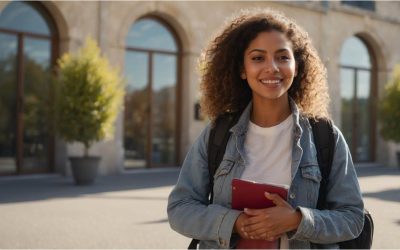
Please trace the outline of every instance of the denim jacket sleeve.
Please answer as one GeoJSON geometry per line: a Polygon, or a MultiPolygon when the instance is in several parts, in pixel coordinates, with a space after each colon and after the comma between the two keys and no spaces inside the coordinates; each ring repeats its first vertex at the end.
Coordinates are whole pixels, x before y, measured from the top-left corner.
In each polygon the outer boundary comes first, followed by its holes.
{"type": "Polygon", "coordinates": [[[349,149],[342,134],[337,127],[334,127],[334,133],[336,142],[334,156],[330,175],[328,181],[326,198],[328,210],[321,210],[304,207],[296,207],[302,214],[302,219],[297,231],[289,234],[290,239],[303,240],[321,244],[327,244],[349,240],[355,238],[360,234],[363,227],[364,219],[363,212],[364,206],[357,177],[349,149]]]}
{"type": "Polygon", "coordinates": [[[170,194],[168,200],[168,205],[167,209],[169,222],[172,229],[188,237],[208,241],[215,241],[220,248],[229,248],[229,244],[234,224],[240,212],[217,204],[209,204],[208,198],[209,194],[209,180],[210,178],[208,169],[207,152],[208,139],[210,130],[210,125],[208,125],[194,143],[188,153],[183,163],[177,183],[170,194]]]}

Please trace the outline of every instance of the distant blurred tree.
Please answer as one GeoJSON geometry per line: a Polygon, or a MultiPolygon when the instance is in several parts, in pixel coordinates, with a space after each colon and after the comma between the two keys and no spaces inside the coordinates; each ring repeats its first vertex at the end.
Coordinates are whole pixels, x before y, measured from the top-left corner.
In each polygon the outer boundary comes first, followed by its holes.
{"type": "Polygon", "coordinates": [[[379,118],[381,122],[381,130],[380,130],[382,137],[388,140],[398,143],[400,142],[400,65],[396,65],[393,71],[392,77],[386,86],[384,95],[380,103],[379,110],[379,118]]]}
{"type": "Polygon", "coordinates": [[[120,76],[118,70],[112,68],[107,59],[102,56],[100,49],[94,40],[88,38],[83,48],[82,47],[76,55],[65,54],[59,61],[61,77],[57,100],[57,130],[59,135],[68,142],[79,142],[83,143],[85,147],[85,151],[84,155],[88,157],[88,151],[91,145],[96,141],[112,137],[114,130],[114,122],[120,110],[124,93],[123,86],[123,80],[120,76]]]}

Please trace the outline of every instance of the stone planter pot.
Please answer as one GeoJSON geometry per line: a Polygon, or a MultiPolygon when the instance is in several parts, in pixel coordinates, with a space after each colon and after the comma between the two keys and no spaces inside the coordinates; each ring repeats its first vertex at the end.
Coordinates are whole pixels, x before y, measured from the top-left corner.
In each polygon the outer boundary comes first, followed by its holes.
{"type": "Polygon", "coordinates": [[[93,184],[97,175],[99,163],[100,161],[100,157],[69,157],[70,162],[71,164],[72,172],[75,183],[75,184],[80,185],[88,185],[93,184]]]}

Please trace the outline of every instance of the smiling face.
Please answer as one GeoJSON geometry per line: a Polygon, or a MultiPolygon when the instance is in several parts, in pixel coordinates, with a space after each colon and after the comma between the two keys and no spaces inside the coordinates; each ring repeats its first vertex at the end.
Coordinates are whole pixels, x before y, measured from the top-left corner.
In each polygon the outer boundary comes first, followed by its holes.
{"type": "Polygon", "coordinates": [[[291,85],[296,74],[296,65],[292,49],[291,42],[286,38],[284,34],[276,30],[260,32],[255,39],[251,41],[244,53],[244,61],[243,70],[241,74],[241,79],[246,79],[253,93],[253,102],[278,101],[287,100],[287,92],[291,85]]]}

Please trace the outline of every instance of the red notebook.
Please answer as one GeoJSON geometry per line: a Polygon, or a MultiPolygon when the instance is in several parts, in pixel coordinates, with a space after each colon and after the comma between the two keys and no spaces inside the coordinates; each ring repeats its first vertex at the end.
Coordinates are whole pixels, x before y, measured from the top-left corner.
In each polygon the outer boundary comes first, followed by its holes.
{"type": "MultiPolygon", "coordinates": [[[[275,193],[279,195],[285,200],[287,201],[288,187],[271,184],[258,183],[239,179],[232,179],[232,209],[242,210],[245,208],[258,209],[271,207],[276,205],[265,197],[264,193],[267,192],[271,193],[275,193]]],[[[240,239],[236,248],[239,249],[279,249],[279,240],[273,241],[262,240],[258,240],[240,239]]]]}

